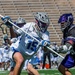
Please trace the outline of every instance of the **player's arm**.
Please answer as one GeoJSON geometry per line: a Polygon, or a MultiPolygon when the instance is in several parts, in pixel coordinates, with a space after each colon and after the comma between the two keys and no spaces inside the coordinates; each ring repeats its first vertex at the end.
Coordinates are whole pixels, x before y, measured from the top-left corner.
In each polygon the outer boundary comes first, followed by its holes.
{"type": "Polygon", "coordinates": [[[12,25],[9,21],[13,22],[12,21],[11,18],[9,16],[8,16],[1,17],[2,20],[7,27],[10,28],[12,27],[12,25]]]}
{"type": "Polygon", "coordinates": [[[10,33],[11,39],[17,36],[15,32],[14,31],[13,27],[10,28],[10,33]]]}
{"type": "Polygon", "coordinates": [[[74,26],[69,30],[68,35],[68,36],[65,40],[65,45],[61,46],[60,51],[63,52],[61,51],[65,52],[69,51],[71,54],[75,54],[75,52],[73,48],[74,48],[75,44],[75,26],[74,26]]]}
{"type": "Polygon", "coordinates": [[[44,32],[42,36],[43,40],[41,40],[41,42],[40,46],[42,46],[44,51],[46,51],[44,52],[48,51],[47,46],[49,47],[50,45],[49,32],[47,30],[45,33],[44,32]]]}
{"type": "MultiPolygon", "coordinates": [[[[5,25],[9,28],[10,28],[11,38],[16,37],[16,34],[14,33],[13,26],[10,22],[11,21],[12,22],[11,18],[8,16],[3,17],[1,18],[5,25]]],[[[17,31],[15,30],[17,34],[21,34],[22,31],[20,30],[17,31]]]]}
{"type": "Polygon", "coordinates": [[[16,37],[16,35],[13,29],[13,25],[8,21],[11,21],[12,22],[11,18],[9,16],[5,16],[1,18],[5,25],[10,29],[10,33],[11,37],[12,38],[16,37]]]}

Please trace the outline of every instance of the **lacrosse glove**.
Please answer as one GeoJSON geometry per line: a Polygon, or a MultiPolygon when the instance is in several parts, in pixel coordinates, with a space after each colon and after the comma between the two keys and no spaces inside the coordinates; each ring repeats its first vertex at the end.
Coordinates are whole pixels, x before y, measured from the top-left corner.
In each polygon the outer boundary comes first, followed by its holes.
{"type": "Polygon", "coordinates": [[[50,45],[50,41],[44,40],[43,39],[40,43],[40,46],[49,46],[50,45]]]}
{"type": "Polygon", "coordinates": [[[66,43],[65,45],[59,47],[59,53],[65,53],[72,50],[72,45],[70,43],[66,43]]]}
{"type": "Polygon", "coordinates": [[[12,24],[8,21],[11,21],[11,18],[9,16],[6,16],[1,18],[2,20],[3,22],[4,20],[4,24],[9,28],[13,27],[12,26],[12,24]]]}

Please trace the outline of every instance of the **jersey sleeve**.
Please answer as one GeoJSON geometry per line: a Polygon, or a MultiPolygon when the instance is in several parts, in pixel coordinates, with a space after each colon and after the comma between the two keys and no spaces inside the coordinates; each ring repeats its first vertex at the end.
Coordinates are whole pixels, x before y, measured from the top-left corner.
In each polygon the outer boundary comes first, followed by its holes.
{"type": "Polygon", "coordinates": [[[66,42],[69,42],[71,44],[75,43],[75,27],[73,28],[70,30],[69,29],[68,36],[66,39],[66,42]]]}
{"type": "Polygon", "coordinates": [[[44,41],[45,40],[50,41],[50,37],[49,39],[50,36],[48,31],[44,32],[46,33],[43,33],[42,37],[44,41]]]}
{"type": "Polygon", "coordinates": [[[30,33],[29,32],[33,31],[33,25],[35,25],[35,23],[31,22],[28,23],[27,22],[24,26],[17,30],[17,33],[20,34],[24,34],[24,32],[30,33]]]}

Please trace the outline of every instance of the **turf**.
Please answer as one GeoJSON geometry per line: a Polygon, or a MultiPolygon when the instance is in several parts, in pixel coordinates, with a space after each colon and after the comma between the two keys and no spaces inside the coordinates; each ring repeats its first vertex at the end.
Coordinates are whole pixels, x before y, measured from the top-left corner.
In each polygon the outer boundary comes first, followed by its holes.
{"type": "MultiPolygon", "coordinates": [[[[49,69],[51,70],[38,70],[40,74],[41,75],[63,75],[61,74],[60,74],[58,70],[53,70],[49,69]]],[[[9,73],[9,71],[0,71],[0,75],[8,75],[9,73]]],[[[72,72],[72,75],[75,75],[75,69],[71,69],[70,71],[72,72]]],[[[22,71],[21,75],[27,75],[27,72],[26,71],[22,71]]]]}

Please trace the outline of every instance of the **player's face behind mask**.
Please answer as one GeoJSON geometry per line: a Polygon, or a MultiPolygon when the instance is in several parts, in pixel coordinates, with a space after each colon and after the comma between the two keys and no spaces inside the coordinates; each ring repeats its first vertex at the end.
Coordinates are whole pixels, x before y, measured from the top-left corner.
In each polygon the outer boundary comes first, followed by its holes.
{"type": "Polygon", "coordinates": [[[37,30],[41,32],[45,32],[47,29],[47,28],[49,25],[40,21],[36,20],[36,26],[37,30]]]}
{"type": "Polygon", "coordinates": [[[62,33],[66,28],[67,26],[67,22],[62,22],[63,23],[60,23],[62,33]]]}

